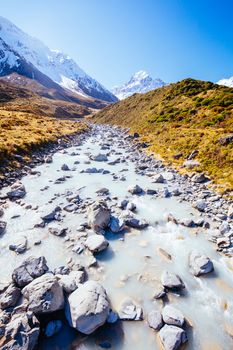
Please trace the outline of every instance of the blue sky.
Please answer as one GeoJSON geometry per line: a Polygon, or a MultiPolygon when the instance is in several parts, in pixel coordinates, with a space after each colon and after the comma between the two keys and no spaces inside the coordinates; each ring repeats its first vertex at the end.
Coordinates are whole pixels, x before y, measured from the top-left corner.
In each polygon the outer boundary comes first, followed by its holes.
{"type": "Polygon", "coordinates": [[[142,69],[147,71],[154,77],[159,77],[168,82],[180,80],[186,77],[191,77],[206,80],[216,81],[224,77],[229,77],[233,75],[233,0],[227,0],[67,0],[41,0],[37,1],[29,0],[9,0],[1,2],[1,9],[0,14],[13,22],[26,32],[40,39],[50,47],[60,49],[69,54],[88,73],[109,88],[126,81],[135,72],[142,69]]]}

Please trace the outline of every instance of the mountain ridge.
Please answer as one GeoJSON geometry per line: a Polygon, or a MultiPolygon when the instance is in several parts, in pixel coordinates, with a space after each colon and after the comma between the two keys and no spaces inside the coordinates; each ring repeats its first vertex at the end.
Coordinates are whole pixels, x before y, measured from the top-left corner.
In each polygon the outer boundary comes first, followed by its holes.
{"type": "Polygon", "coordinates": [[[160,78],[153,79],[146,71],[142,70],[133,74],[128,82],[120,86],[116,86],[111,89],[111,90],[115,96],[116,96],[121,100],[130,96],[134,94],[135,93],[145,93],[147,92],[163,86],[166,85],[160,78]]]}
{"type": "Polygon", "coordinates": [[[39,40],[27,34],[8,20],[0,16],[0,75],[3,76],[13,72],[24,75],[26,73],[29,78],[34,79],[47,80],[47,84],[52,84],[51,82],[80,95],[87,96],[100,99],[107,102],[116,102],[117,98],[109,91],[83,71],[77,64],[77,63],[68,56],[57,50],[51,50],[39,40]]]}

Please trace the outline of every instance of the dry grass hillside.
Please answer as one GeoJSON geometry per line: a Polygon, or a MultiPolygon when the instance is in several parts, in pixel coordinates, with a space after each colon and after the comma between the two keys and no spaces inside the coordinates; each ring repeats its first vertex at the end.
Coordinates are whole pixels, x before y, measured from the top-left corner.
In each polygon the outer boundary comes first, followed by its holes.
{"type": "Polygon", "coordinates": [[[125,127],[130,128],[131,132],[139,132],[141,140],[149,142],[149,150],[159,155],[165,160],[177,166],[183,171],[183,163],[193,150],[197,150],[199,154],[195,158],[200,162],[200,166],[194,170],[207,172],[222,191],[233,191],[233,138],[223,139],[227,136],[233,134],[233,88],[228,88],[211,83],[192,79],[187,79],[144,94],[136,94],[126,99],[108,107],[97,113],[94,118],[95,122],[113,124],[125,127]]]}
{"type": "MultiPolygon", "coordinates": [[[[76,103],[56,99],[51,96],[49,98],[41,96],[38,92],[33,92],[29,89],[0,79],[0,173],[4,174],[6,170],[11,169],[18,166],[14,155],[19,154],[28,158],[34,149],[35,150],[50,143],[56,142],[57,138],[64,137],[81,132],[87,128],[86,124],[83,122],[72,121],[72,118],[80,118],[94,111],[90,108],[76,103]]],[[[46,91],[50,95],[51,91],[46,91]]]]}

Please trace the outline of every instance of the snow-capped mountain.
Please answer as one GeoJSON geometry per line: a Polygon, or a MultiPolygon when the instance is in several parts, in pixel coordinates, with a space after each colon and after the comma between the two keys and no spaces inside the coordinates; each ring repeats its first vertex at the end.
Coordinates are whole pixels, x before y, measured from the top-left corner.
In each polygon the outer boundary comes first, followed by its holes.
{"type": "Polygon", "coordinates": [[[51,50],[39,40],[32,37],[25,33],[8,20],[0,16],[0,76],[6,75],[12,72],[22,73],[21,68],[25,72],[32,78],[36,79],[35,70],[39,76],[38,71],[49,78],[54,82],[65,88],[82,95],[101,99],[105,101],[112,102],[116,101],[117,99],[114,95],[99,83],[84,72],[72,58],[57,50],[51,50]]]}
{"type": "Polygon", "coordinates": [[[135,93],[145,93],[147,92],[163,86],[166,85],[161,79],[154,79],[145,71],[139,71],[132,76],[129,81],[121,86],[117,87],[117,86],[111,89],[112,93],[116,96],[121,100],[130,96],[134,94],[135,93]]]}
{"type": "Polygon", "coordinates": [[[217,84],[222,85],[229,87],[233,87],[233,76],[228,79],[222,79],[217,82],[217,84]]]}

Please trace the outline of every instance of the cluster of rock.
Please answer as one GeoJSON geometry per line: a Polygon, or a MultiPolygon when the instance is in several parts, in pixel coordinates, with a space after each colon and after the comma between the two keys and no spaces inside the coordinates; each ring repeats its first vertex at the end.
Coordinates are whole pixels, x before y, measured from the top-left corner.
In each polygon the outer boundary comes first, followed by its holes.
{"type": "MultiPolygon", "coordinates": [[[[106,232],[121,234],[134,229],[143,230],[150,224],[137,215],[137,196],[152,196],[160,198],[176,197],[180,201],[190,201],[201,219],[177,219],[171,213],[167,218],[169,224],[181,225],[190,228],[200,228],[208,233],[210,227],[209,218],[216,223],[209,239],[217,244],[217,249],[228,254],[233,254],[232,244],[233,230],[233,204],[208,189],[206,185],[210,180],[202,173],[193,173],[189,176],[180,176],[173,168],[166,171],[164,164],[145,154],[142,149],[146,148],[147,144],[131,143],[132,138],[138,139],[116,129],[108,141],[102,143],[101,149],[108,152],[94,155],[87,153],[88,159],[85,163],[98,162],[105,162],[110,165],[132,161],[135,165],[136,173],[150,178],[154,188],[143,188],[136,184],[129,185],[123,201],[116,197],[112,198],[109,189],[104,187],[96,190],[97,200],[81,198],[79,192],[66,191],[65,197],[68,203],[58,206],[40,216],[42,221],[34,227],[46,229],[49,234],[62,238],[75,253],[84,255],[91,260],[86,263],[87,268],[98,265],[96,255],[109,248],[106,232]],[[84,213],[85,220],[73,234],[63,222],[65,216],[72,213],[84,213]],[[110,147],[115,133],[122,135],[118,145],[125,149],[126,156],[110,147]],[[111,154],[117,155],[116,160],[109,160],[111,154]]],[[[33,349],[36,345],[40,332],[49,337],[60,331],[64,320],[52,318],[55,312],[62,310],[70,326],[87,335],[92,333],[106,322],[113,323],[119,319],[137,321],[144,320],[142,307],[131,300],[126,300],[117,313],[112,311],[105,289],[95,281],[86,281],[86,275],[83,267],[62,267],[50,272],[44,257],[32,258],[27,259],[13,271],[11,283],[4,288],[0,296],[1,319],[0,330],[0,347],[5,350],[13,348],[18,349],[33,349]],[[50,314],[50,320],[42,332],[40,321],[43,314],[50,314]]],[[[166,350],[176,350],[187,341],[184,317],[180,311],[167,304],[162,311],[152,310],[147,316],[150,327],[158,331],[162,344],[166,350]]],[[[164,298],[172,291],[178,292],[181,297],[186,285],[178,274],[168,271],[164,271],[154,293],[154,299],[164,298]]],[[[189,255],[187,265],[192,275],[196,277],[210,273],[214,268],[212,261],[204,254],[198,251],[192,251],[189,255]]],[[[21,204],[26,192],[24,185],[17,180],[5,195],[5,199],[21,204]]],[[[89,174],[111,174],[113,181],[125,181],[126,175],[115,173],[103,168],[90,167],[79,172],[89,174]]],[[[28,248],[27,238],[23,236],[9,245],[9,249],[18,254],[24,253],[28,248]]],[[[63,173],[54,183],[60,184],[72,177],[71,172],[76,169],[65,163],[58,169],[63,173]]],[[[4,221],[0,221],[0,235],[6,232],[8,224],[4,221]]],[[[53,162],[53,157],[49,154],[43,159],[46,164],[53,162]]],[[[194,162],[193,154],[186,162],[194,162]]],[[[0,217],[4,216],[4,210],[0,208],[0,217]]],[[[77,159],[73,165],[80,164],[77,159]]],[[[49,188],[45,187],[41,191],[49,188]]]]}
{"type": "Polygon", "coordinates": [[[0,330],[0,345],[1,349],[21,349],[25,350],[34,349],[37,343],[40,332],[40,319],[42,315],[47,314],[51,317],[45,328],[45,335],[49,337],[61,330],[62,326],[62,320],[54,319],[53,314],[59,310],[63,310],[70,326],[85,334],[90,334],[106,322],[110,314],[110,304],[105,289],[98,283],[94,281],[84,281],[84,271],[69,271],[69,269],[57,269],[54,273],[49,271],[45,257],[30,257],[12,272],[12,280],[9,285],[5,287],[0,296],[1,319],[0,330]],[[64,275],[57,272],[70,272],[64,275]]]}

